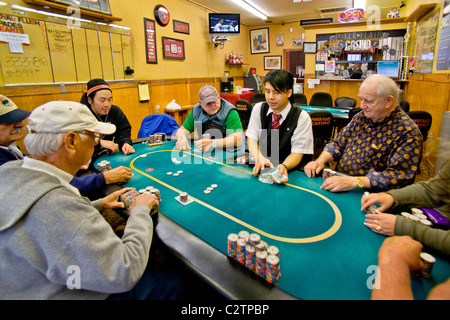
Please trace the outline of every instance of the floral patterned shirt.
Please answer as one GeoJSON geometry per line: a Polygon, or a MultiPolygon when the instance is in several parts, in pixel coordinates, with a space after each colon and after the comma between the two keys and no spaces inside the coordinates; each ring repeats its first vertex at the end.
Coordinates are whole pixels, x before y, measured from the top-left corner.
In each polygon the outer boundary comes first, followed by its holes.
{"type": "Polygon", "coordinates": [[[363,112],[356,114],[348,125],[340,131],[337,136],[323,149],[332,155],[337,164],[336,171],[355,176],[367,176],[370,180],[371,188],[377,191],[399,188],[414,182],[421,156],[422,148],[422,136],[417,126],[401,108],[397,108],[381,122],[374,122],[365,116],[363,112]]]}

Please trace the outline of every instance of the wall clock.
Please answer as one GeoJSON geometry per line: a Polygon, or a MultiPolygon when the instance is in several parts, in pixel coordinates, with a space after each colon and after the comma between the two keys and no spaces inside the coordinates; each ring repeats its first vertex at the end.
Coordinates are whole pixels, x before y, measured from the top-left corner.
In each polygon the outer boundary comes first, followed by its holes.
{"type": "Polygon", "coordinates": [[[157,5],[154,10],[154,13],[155,19],[159,25],[164,26],[165,26],[169,23],[170,19],[170,15],[168,10],[162,5],[157,5]]]}

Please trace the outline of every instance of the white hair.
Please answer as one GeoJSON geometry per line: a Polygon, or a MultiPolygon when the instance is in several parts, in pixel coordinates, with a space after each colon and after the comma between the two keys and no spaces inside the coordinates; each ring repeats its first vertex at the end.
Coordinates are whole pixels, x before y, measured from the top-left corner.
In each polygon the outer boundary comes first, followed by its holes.
{"type": "MultiPolygon", "coordinates": [[[[67,133],[28,133],[25,138],[23,142],[27,151],[30,156],[46,156],[54,154],[59,150],[67,133]]],[[[83,136],[83,140],[86,139],[87,135],[78,133],[83,136]]]]}

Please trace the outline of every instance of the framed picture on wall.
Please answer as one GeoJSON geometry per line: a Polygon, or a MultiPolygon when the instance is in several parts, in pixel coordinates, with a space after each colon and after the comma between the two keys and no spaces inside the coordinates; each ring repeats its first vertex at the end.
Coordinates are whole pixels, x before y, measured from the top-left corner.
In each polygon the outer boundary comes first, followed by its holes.
{"type": "Polygon", "coordinates": [[[165,37],[162,37],[163,51],[163,57],[167,59],[173,59],[184,60],[185,58],[184,41],[182,40],[165,37]]]}
{"type": "Polygon", "coordinates": [[[258,29],[250,30],[250,38],[251,54],[268,53],[270,52],[269,41],[269,29],[267,28],[261,28],[263,29],[258,29]]]}
{"type": "Polygon", "coordinates": [[[157,57],[156,36],[155,21],[150,19],[144,18],[145,37],[146,43],[146,51],[147,63],[157,63],[157,57]]]}
{"type": "Polygon", "coordinates": [[[317,46],[316,42],[304,42],[303,45],[303,50],[305,54],[315,54],[317,50],[317,46]]]}
{"type": "Polygon", "coordinates": [[[282,69],[282,56],[280,55],[276,55],[278,56],[264,56],[264,70],[278,70],[282,69]]]}

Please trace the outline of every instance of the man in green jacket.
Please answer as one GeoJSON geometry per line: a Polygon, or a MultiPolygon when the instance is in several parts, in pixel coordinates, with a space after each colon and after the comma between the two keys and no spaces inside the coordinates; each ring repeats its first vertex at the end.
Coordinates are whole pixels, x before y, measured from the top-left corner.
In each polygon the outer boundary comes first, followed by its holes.
{"type": "Polygon", "coordinates": [[[243,140],[243,131],[241,122],[236,107],[227,101],[220,97],[214,86],[206,85],[199,90],[199,101],[194,107],[181,127],[177,130],[176,135],[177,139],[176,148],[181,151],[186,150],[190,150],[190,135],[196,131],[199,139],[195,141],[195,146],[201,151],[208,151],[216,148],[241,147],[243,140]],[[209,137],[201,136],[206,133],[209,137]]]}
{"type": "Polygon", "coordinates": [[[435,208],[448,219],[450,219],[450,158],[442,167],[437,175],[429,180],[404,187],[404,188],[389,191],[385,193],[375,193],[363,196],[361,201],[362,207],[361,209],[364,210],[375,204],[379,204],[378,213],[366,215],[365,225],[370,228],[374,232],[389,236],[398,235],[408,235],[421,243],[425,246],[442,252],[450,256],[450,231],[436,228],[431,228],[422,224],[405,218],[399,215],[387,214],[383,213],[385,210],[406,205],[412,208],[416,207],[423,208],[435,208]]]}

